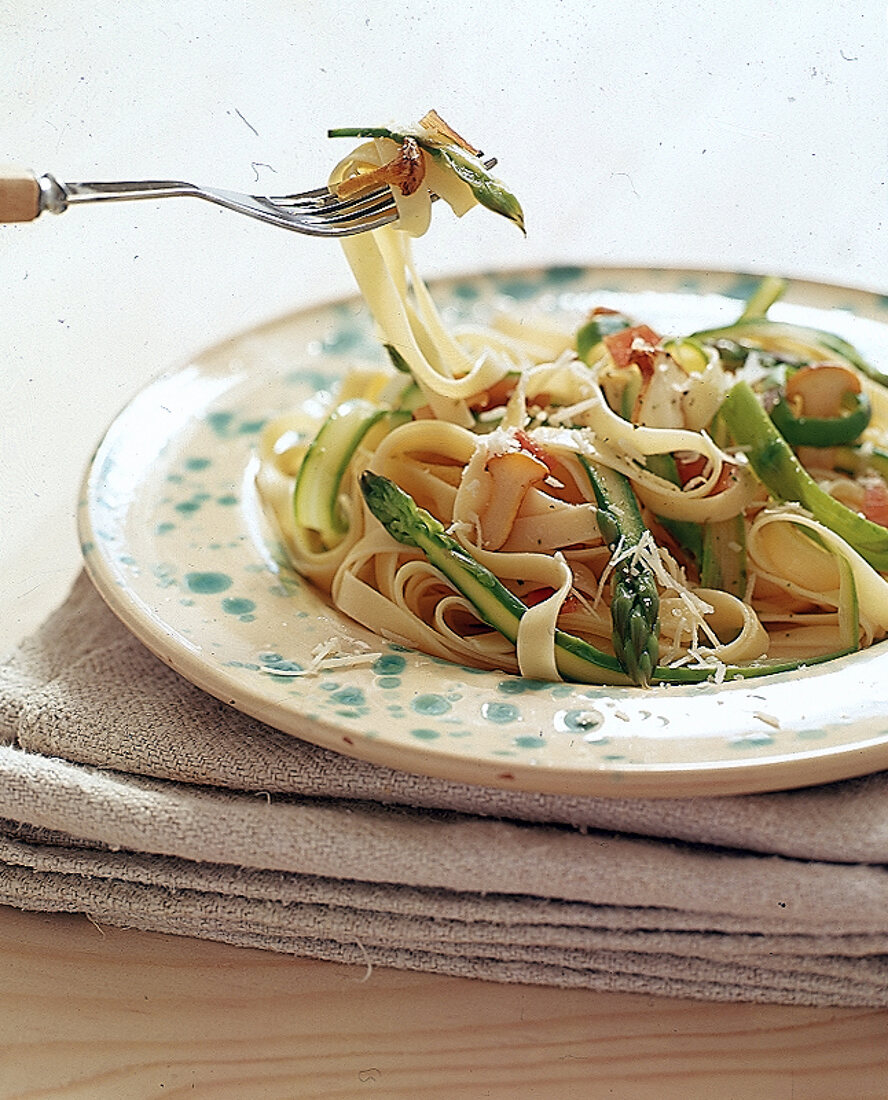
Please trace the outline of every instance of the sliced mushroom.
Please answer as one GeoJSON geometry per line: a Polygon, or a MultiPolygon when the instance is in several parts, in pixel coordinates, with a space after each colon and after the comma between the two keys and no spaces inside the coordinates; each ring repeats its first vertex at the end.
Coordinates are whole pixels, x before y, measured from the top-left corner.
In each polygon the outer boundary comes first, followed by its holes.
{"type": "Polygon", "coordinates": [[[524,451],[512,451],[492,457],[487,464],[486,471],[490,479],[487,504],[480,518],[482,544],[485,549],[496,550],[503,546],[508,538],[524,497],[531,486],[542,483],[548,475],[548,469],[545,464],[524,451]]]}
{"type": "Polygon", "coordinates": [[[391,160],[377,168],[361,172],[342,181],[337,185],[337,194],[342,198],[367,190],[387,185],[398,188],[402,195],[411,195],[417,191],[425,177],[425,163],[423,151],[415,139],[408,136],[403,141],[396,156],[391,160]]]}
{"type": "Polygon", "coordinates": [[[857,375],[843,365],[831,363],[820,363],[802,367],[787,379],[785,390],[787,400],[796,415],[810,418],[829,419],[841,415],[843,408],[843,400],[847,394],[855,395],[861,393],[861,382],[857,375]]]}

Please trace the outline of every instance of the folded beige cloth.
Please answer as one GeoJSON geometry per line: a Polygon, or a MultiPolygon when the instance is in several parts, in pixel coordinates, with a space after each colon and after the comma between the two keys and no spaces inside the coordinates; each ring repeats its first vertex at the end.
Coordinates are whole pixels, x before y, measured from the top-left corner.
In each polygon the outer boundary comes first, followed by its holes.
{"type": "Polygon", "coordinates": [[[87,912],[95,920],[367,965],[386,965],[488,979],[705,998],[819,1005],[888,1006],[888,777],[882,774],[800,791],[740,797],[652,800],[565,797],[504,791],[420,777],[347,758],[280,733],[223,705],[190,685],[153,656],[121,626],[82,576],[61,609],[0,670],[0,902],[31,909],[87,912]]]}

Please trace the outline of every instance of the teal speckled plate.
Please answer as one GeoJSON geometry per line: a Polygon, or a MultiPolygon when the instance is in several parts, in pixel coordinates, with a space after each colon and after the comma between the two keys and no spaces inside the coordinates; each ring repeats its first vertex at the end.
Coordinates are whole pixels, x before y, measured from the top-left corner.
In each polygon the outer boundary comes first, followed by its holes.
{"type": "MultiPolygon", "coordinates": [[[[253,485],[257,433],[265,420],[336,387],[337,380],[356,360],[381,361],[366,313],[356,300],[312,309],[236,337],[149,385],[112,424],[88,471],[79,515],[86,567],[109,606],[152,651],[195,684],[228,704],[299,738],[392,767],[454,780],[543,792],[624,796],[669,796],[747,792],[806,785],[888,767],[888,652],[885,645],[808,671],[745,683],[645,690],[531,682],[515,676],[465,669],[387,643],[341,617],[289,567],[262,515],[253,485]],[[359,657],[307,675],[316,649],[337,638],[335,654],[359,657]]],[[[482,321],[496,308],[579,316],[594,303],[622,307],[668,335],[733,319],[753,282],[746,276],[692,272],[560,268],[476,276],[435,283],[432,289],[448,319],[482,321]]],[[[888,365],[888,299],[868,293],[797,282],[772,315],[838,331],[871,357],[888,365]]]]}

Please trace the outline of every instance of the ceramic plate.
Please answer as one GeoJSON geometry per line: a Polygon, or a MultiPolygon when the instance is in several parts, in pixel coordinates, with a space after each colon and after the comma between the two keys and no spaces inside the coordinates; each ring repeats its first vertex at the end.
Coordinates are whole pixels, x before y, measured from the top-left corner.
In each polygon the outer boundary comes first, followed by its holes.
{"type": "MultiPolygon", "coordinates": [[[[257,434],[267,419],[335,390],[339,376],[357,361],[382,361],[366,313],[356,300],[305,311],[234,338],[151,384],[126,408],[107,433],[88,472],[79,516],[85,562],[108,605],[149,648],[194,684],[240,710],[299,738],[391,767],[466,782],[552,793],[639,796],[733,793],[802,786],[888,767],[888,650],[884,645],[810,670],[733,684],[641,690],[535,682],[511,675],[463,668],[390,644],[343,618],[289,567],[273,531],[266,525],[253,486],[257,434]],[[338,657],[358,656],[309,675],[314,652],[332,641],[338,657]]],[[[754,280],[736,275],[687,272],[559,268],[474,276],[432,284],[435,297],[449,321],[482,321],[497,309],[580,316],[595,304],[622,308],[669,335],[734,319],[754,280]]],[[[771,316],[838,331],[871,358],[888,364],[888,299],[852,290],[796,282],[771,316]]]]}

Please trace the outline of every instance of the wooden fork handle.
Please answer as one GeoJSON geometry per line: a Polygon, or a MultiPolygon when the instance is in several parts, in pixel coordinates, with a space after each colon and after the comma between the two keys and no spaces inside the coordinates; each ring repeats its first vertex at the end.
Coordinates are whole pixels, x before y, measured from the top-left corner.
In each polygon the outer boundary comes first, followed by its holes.
{"type": "Polygon", "coordinates": [[[38,180],[31,172],[16,167],[0,165],[0,223],[24,222],[34,220],[41,212],[41,192],[38,180]]]}

